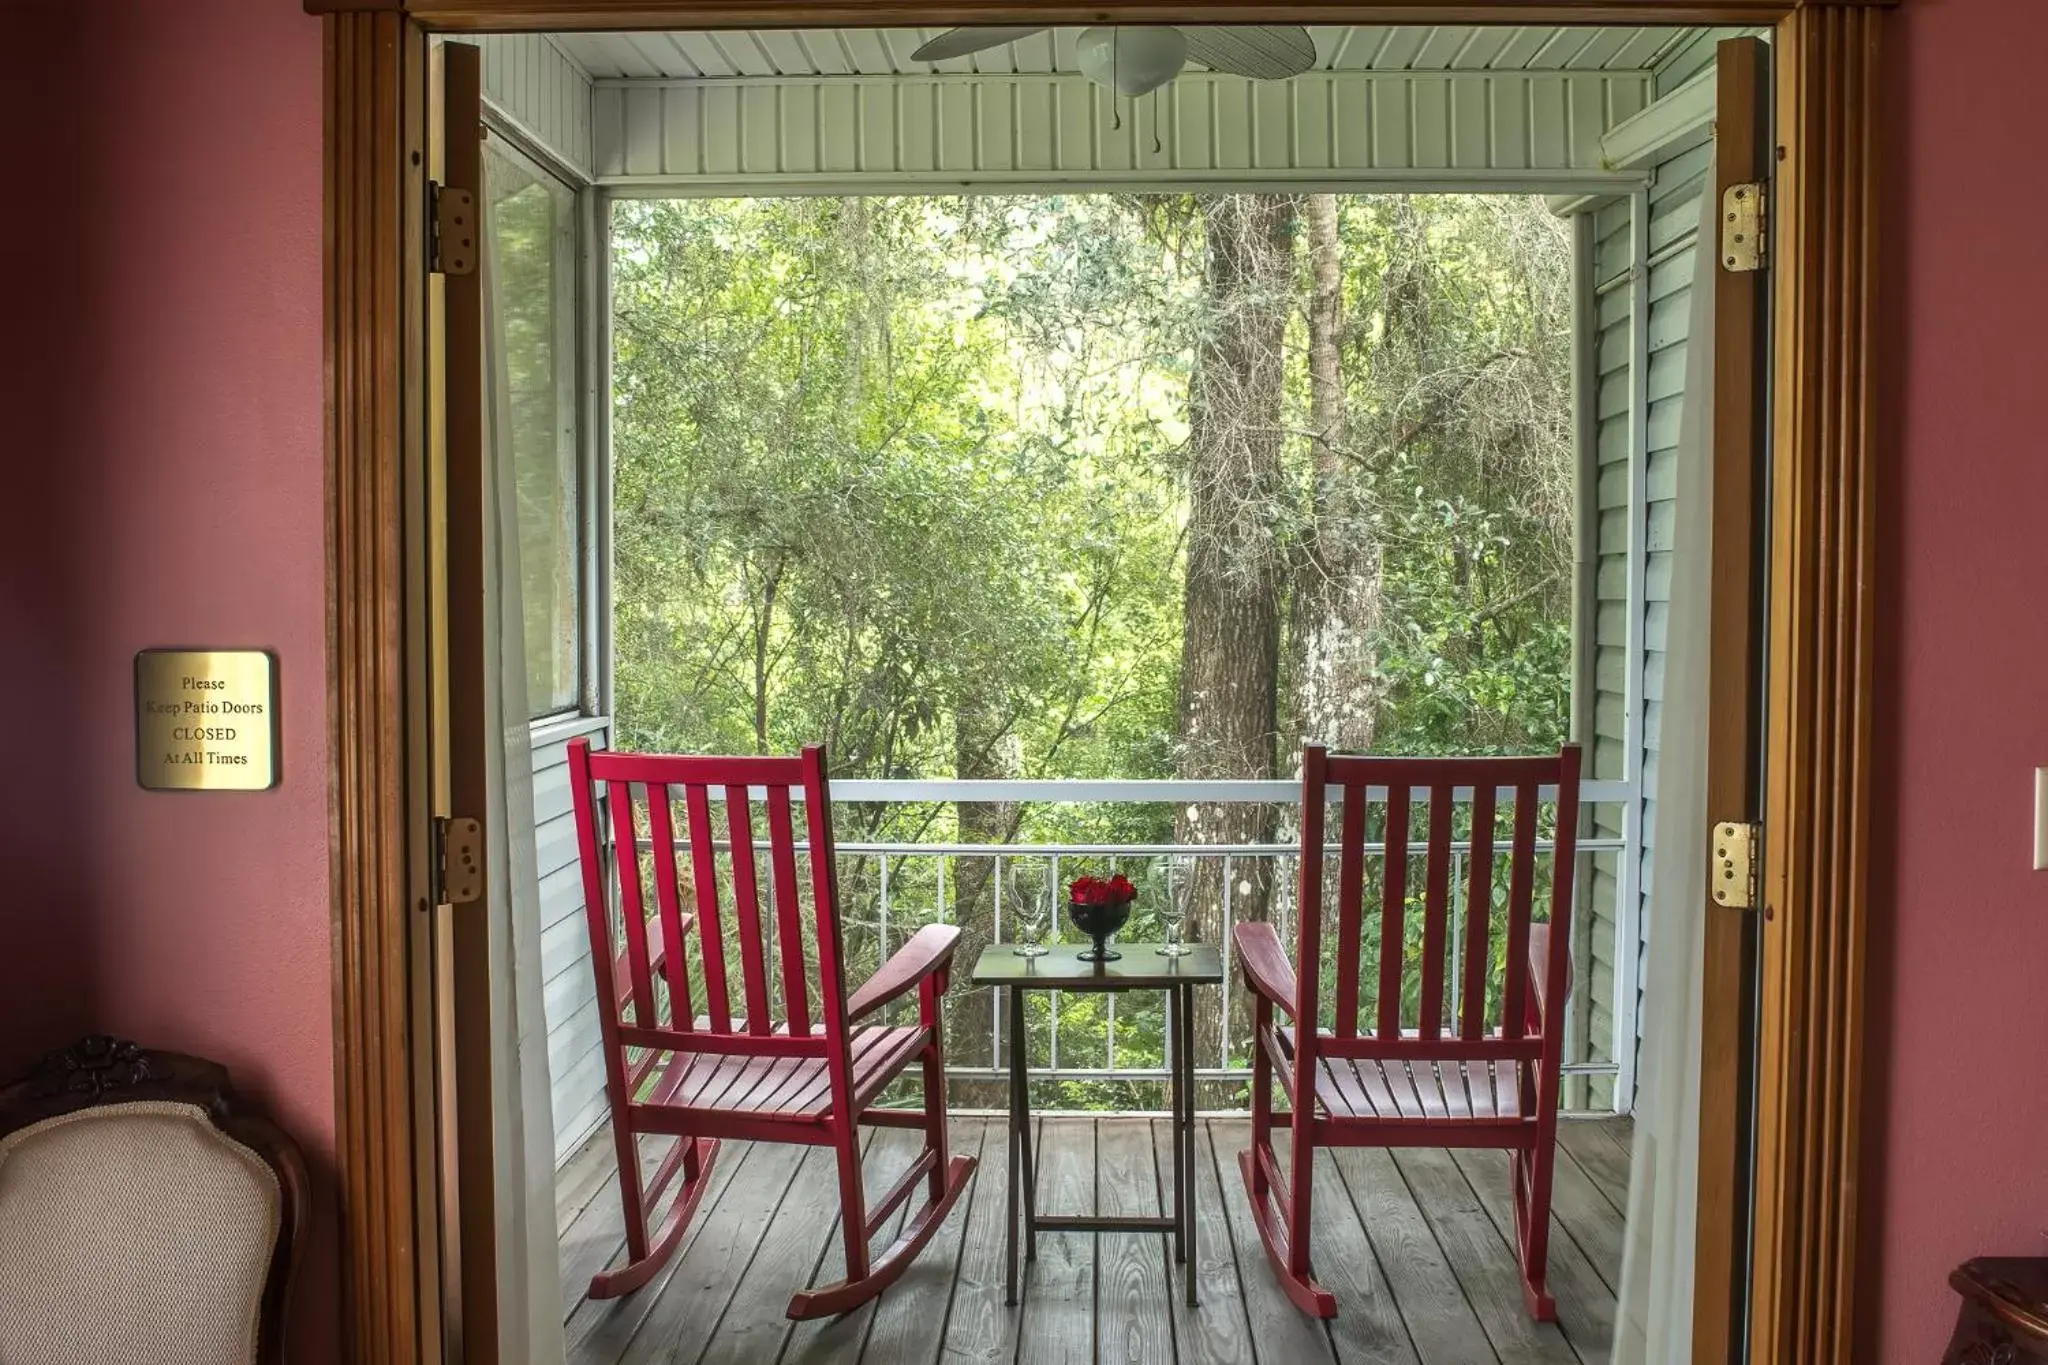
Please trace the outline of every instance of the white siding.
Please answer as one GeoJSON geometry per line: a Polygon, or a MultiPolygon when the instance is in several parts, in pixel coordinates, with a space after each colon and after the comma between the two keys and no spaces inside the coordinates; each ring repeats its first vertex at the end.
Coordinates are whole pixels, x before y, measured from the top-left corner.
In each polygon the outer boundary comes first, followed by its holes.
{"type": "Polygon", "coordinates": [[[588,737],[596,749],[607,746],[610,722],[602,718],[583,718],[565,723],[548,721],[537,727],[533,757],[534,818],[541,905],[541,948],[544,1011],[547,1024],[556,1162],[563,1162],[605,1117],[604,1069],[600,1051],[595,979],[592,966],[567,764],[567,743],[574,736],[588,737]]]}
{"type": "Polygon", "coordinates": [[[481,48],[484,99],[494,114],[539,149],[587,181],[594,165],[591,132],[591,80],[549,34],[488,35],[467,40],[481,48]]]}
{"type": "Polygon", "coordinates": [[[1113,101],[1105,89],[1072,75],[975,76],[921,75],[874,78],[598,82],[592,103],[596,171],[599,182],[650,189],[843,187],[867,180],[904,185],[1020,187],[1107,178],[1177,184],[1252,180],[1501,189],[1576,186],[1610,191],[1642,180],[1604,167],[1598,140],[1609,127],[1640,110],[1648,98],[1648,73],[1339,73],[1313,73],[1281,83],[1189,72],[1150,98],[1113,101]]]}
{"type": "MultiPolygon", "coordinates": [[[[1647,258],[1638,262],[1631,200],[1612,201],[1595,210],[1592,306],[1596,329],[1597,586],[1593,634],[1593,732],[1589,738],[1592,776],[1606,780],[1627,777],[1631,673],[1640,667],[1642,717],[1640,754],[1642,850],[1636,885],[1637,905],[1646,907],[1653,873],[1659,724],[1664,668],[1676,473],[1698,227],[1712,148],[1703,143],[1659,161],[1645,197],[1647,258]],[[1630,467],[1639,442],[1642,450],[1645,562],[1638,652],[1631,649],[1628,565],[1632,518],[1630,467]],[[1640,316],[1645,332],[1639,344],[1635,329],[1640,316]]],[[[1594,858],[1591,929],[1583,961],[1589,982],[1588,1037],[1610,1040],[1617,994],[1626,978],[1641,983],[1641,950],[1651,929],[1643,919],[1636,965],[1626,972],[1615,961],[1622,881],[1617,854],[1594,858]]],[[[1621,837],[1621,812],[1603,806],[1591,832],[1602,837],[1621,837]]],[[[1590,1101],[1600,1105],[1610,1093],[1596,1081],[1590,1101]]]]}

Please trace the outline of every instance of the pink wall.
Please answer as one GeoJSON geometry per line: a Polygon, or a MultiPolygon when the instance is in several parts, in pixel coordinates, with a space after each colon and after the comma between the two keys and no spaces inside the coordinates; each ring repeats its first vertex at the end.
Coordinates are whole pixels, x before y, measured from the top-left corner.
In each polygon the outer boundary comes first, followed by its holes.
{"type": "Polygon", "coordinates": [[[7,7],[8,54],[0,101],[12,193],[0,218],[0,258],[9,264],[0,365],[11,513],[0,556],[0,622],[10,643],[0,696],[10,720],[0,787],[0,855],[9,887],[0,975],[0,1074],[89,1027],[224,1060],[248,1095],[298,1138],[317,1177],[316,1239],[296,1305],[293,1360],[337,1359],[333,1193],[334,1114],[325,773],[321,295],[321,31],[292,1],[39,0],[7,7]],[[284,783],[264,794],[170,795],[140,792],[134,780],[131,659],[139,647],[182,644],[269,647],[280,657],[284,783]]]}
{"type": "Polygon", "coordinates": [[[1888,99],[1895,182],[1887,227],[1894,340],[1904,354],[1886,373],[1891,469],[1882,491],[1879,669],[1886,682],[1878,713],[1877,922],[1869,1118],[1875,1128],[1868,1178],[1871,1314],[1883,1336],[1863,1357],[1888,1363],[1934,1360],[1955,1310],[1944,1278],[1971,1254],[2048,1254],[2048,873],[2030,872],[2032,767],[2048,763],[2048,639],[2041,593],[2048,576],[2048,476],[2042,404],[2048,311],[2048,179],[2041,174],[2042,56],[2048,53],[2048,7],[2037,0],[1906,0],[1894,28],[1888,99]]]}
{"type": "MultiPolygon", "coordinates": [[[[0,627],[9,643],[0,701],[11,718],[0,775],[0,867],[8,878],[0,972],[0,1072],[90,1025],[220,1057],[307,1148],[320,1179],[320,1233],[298,1306],[296,1359],[334,1359],[332,1044],[325,855],[321,467],[319,27],[288,0],[36,2],[9,7],[10,56],[0,106],[16,193],[0,220],[0,257],[13,265],[0,344],[12,513],[0,546],[0,627]],[[282,658],[285,781],[263,795],[178,797],[139,793],[132,779],[129,661],[138,647],[173,643],[265,645],[282,658]]],[[[1885,377],[1893,444],[1882,509],[1877,916],[1870,1050],[1872,1148],[1866,1186],[1873,1362],[1931,1360],[1952,1312],[1945,1272],[1977,1252],[2048,1253],[2048,1008],[2048,876],[2027,871],[2030,768],[2048,761],[2047,645],[2039,602],[2048,484],[2038,409],[2048,304],[2038,59],[2048,50],[2048,7],[2031,0],[1906,0],[1890,71],[1892,321],[1904,353],[1885,377]]]]}

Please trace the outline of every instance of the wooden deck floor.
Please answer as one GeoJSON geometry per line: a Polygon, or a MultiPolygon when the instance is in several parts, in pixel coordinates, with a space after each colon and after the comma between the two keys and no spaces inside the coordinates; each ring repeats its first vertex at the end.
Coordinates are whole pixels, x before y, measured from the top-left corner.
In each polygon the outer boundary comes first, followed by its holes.
{"type": "MultiPolygon", "coordinates": [[[[1249,1130],[1245,1119],[1203,1119],[1197,1139],[1200,1308],[1182,1305],[1165,1233],[1043,1234],[1018,1308],[1003,1305],[1003,1214],[1007,1148],[1000,1119],[956,1118],[955,1147],[981,1157],[977,1179],[919,1262],[877,1302],[840,1320],[791,1323],[783,1314],[794,1289],[841,1275],[832,1157],[827,1149],[737,1145],[721,1155],[717,1180],[680,1251],[658,1279],[631,1297],[597,1304],[583,1299],[591,1273],[616,1259],[623,1245],[609,1133],[602,1131],[564,1171],[558,1185],[570,1365],[910,1362],[1384,1362],[1423,1365],[1601,1365],[1609,1358],[1630,1155],[1627,1120],[1568,1122],[1561,1135],[1550,1274],[1561,1322],[1540,1327],[1524,1316],[1512,1252],[1507,1158],[1501,1153],[1349,1151],[1320,1157],[1314,1263],[1339,1300],[1339,1317],[1325,1324],[1303,1317],[1275,1289],[1234,1165],[1249,1130]]],[[[1041,1212],[1159,1213],[1172,1162],[1163,1118],[1064,1116],[1041,1119],[1041,1212]]],[[[886,1128],[871,1134],[866,1159],[869,1189],[884,1189],[914,1153],[917,1133],[886,1128]]]]}

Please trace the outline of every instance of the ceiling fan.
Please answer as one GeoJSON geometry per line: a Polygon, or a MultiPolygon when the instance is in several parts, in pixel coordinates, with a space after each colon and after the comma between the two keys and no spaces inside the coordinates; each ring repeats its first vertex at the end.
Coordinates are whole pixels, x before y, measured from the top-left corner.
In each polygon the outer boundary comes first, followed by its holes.
{"type": "MultiPolygon", "coordinates": [[[[1077,40],[1077,60],[1085,77],[1129,97],[1141,96],[1176,78],[1191,58],[1212,70],[1257,79],[1279,79],[1301,74],[1316,64],[1316,50],[1307,29],[1294,25],[1258,26],[1097,26],[1083,29],[1077,40]]],[[[943,61],[1006,44],[1047,30],[1050,26],[997,26],[953,29],[923,44],[911,56],[918,61],[943,61]]]]}

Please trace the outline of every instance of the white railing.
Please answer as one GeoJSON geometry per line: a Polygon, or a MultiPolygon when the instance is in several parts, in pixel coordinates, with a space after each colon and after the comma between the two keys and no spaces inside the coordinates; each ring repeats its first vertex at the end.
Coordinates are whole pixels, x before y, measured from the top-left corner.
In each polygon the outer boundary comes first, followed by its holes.
{"type": "MultiPolygon", "coordinates": [[[[1251,1074],[1234,1056],[1234,1001],[1241,988],[1234,979],[1229,955],[1243,862],[1269,862],[1272,903],[1290,909],[1301,850],[1295,843],[1193,843],[892,841],[837,839],[847,926],[873,932],[878,962],[918,925],[956,922],[961,861],[987,860],[992,942],[1012,942],[1014,893],[1005,868],[1038,865],[1040,894],[1052,898],[1044,913],[1053,941],[1077,948],[1084,940],[1064,922],[1066,876],[1110,865],[1172,898],[1200,862],[1219,863],[1220,922],[1204,935],[1218,944],[1225,966],[1219,1006],[1220,1028],[1214,1055],[1196,1058],[1196,1080],[1241,1083],[1251,1074]],[[906,916],[901,903],[905,869],[923,862],[932,868],[920,881],[917,909],[906,916]],[[1164,861],[1165,877],[1149,877],[1139,868],[1164,861]]],[[[1299,805],[1300,783],[1287,781],[845,780],[832,784],[834,805],[935,806],[957,804],[1220,804],[1299,805]]],[[[1104,1026],[1100,1057],[1076,1058],[1063,1042],[1061,993],[1048,990],[1047,1047],[1032,1067],[1033,1080],[1166,1082],[1165,1062],[1136,1064],[1118,1055],[1117,994],[1103,993],[1104,1026]]],[[[1566,1013],[1566,1075],[1621,1077],[1616,1058],[1633,1055],[1637,1026],[1635,994],[1616,973],[1616,999],[1608,1002],[1613,1029],[1603,1060],[1575,1060],[1591,1053],[1574,1011],[1566,1013]]],[[[950,1038],[948,1076],[959,1081],[1005,1081],[1007,1015],[991,990],[987,1054],[963,1058],[950,1038]]],[[[1462,962],[1469,841],[1453,841],[1448,962],[1462,962]]],[[[1633,801],[1632,783],[1588,780],[1580,786],[1580,807],[1633,801]]],[[[1578,838],[1580,895],[1591,885],[1585,860],[1597,854],[1631,855],[1626,838],[1578,838]]],[[[1451,1018],[1460,1010],[1463,972],[1447,971],[1445,981],[1451,1018]]],[[[1613,962],[1633,954],[1634,945],[1620,941],[1628,919],[1618,915],[1613,962]]],[[[1453,788],[1456,804],[1470,803],[1472,789],[1453,788]]],[[[953,989],[962,991],[970,964],[962,962],[953,989]]],[[[1291,952],[1291,915],[1282,914],[1282,929],[1291,952]]],[[[1384,844],[1367,842],[1367,854],[1384,856],[1384,844]]],[[[1539,789],[1539,800],[1555,801],[1555,787],[1539,789]]],[[[1555,848],[1548,839],[1536,842],[1539,853],[1555,848]]],[[[1127,933],[1147,932],[1141,917],[1127,933]]]]}
{"type": "MultiPolygon", "coordinates": [[[[1299,845],[1274,843],[1229,844],[1069,842],[1009,843],[841,840],[836,844],[841,861],[872,861],[875,894],[859,913],[869,913],[884,957],[903,922],[897,899],[907,865],[931,862],[935,904],[911,917],[915,923],[954,922],[961,860],[988,860],[993,942],[1013,941],[1012,887],[1004,869],[1026,864],[1042,869],[1041,894],[1053,897],[1049,918],[1055,940],[1076,947],[1084,940],[1063,921],[1065,876],[1082,860],[1098,872],[1106,862],[1145,884],[1133,866],[1165,862],[1164,895],[1174,896],[1199,862],[1220,862],[1221,924],[1208,931],[1225,958],[1217,1055],[1197,1058],[1196,1078],[1240,1083],[1250,1070],[1233,1062],[1233,998],[1238,990],[1228,957],[1242,862],[1262,859],[1272,864],[1271,891],[1277,902],[1289,901],[1299,861],[1299,845]]],[[[1239,804],[1298,805],[1298,781],[955,781],[848,780],[833,783],[833,803],[899,805],[1053,803],[1239,804]]],[[[1033,1079],[1165,1082],[1165,1064],[1132,1064],[1119,1056],[1115,993],[1106,995],[1101,1057],[1077,1058],[1061,1045],[1063,1011],[1058,991],[1050,991],[1047,1053],[1032,1070],[1033,1079]]],[[[988,1056],[952,1057],[947,1073],[954,1079],[992,1081],[1005,1078],[1007,1013],[991,991],[988,1056]]],[[[1449,961],[1462,961],[1468,842],[1453,842],[1449,961]]],[[[1608,1003],[1614,1026],[1608,1059],[1636,1045],[1636,1003],[1632,994],[1608,1003]]],[[[1629,802],[1633,790],[1627,782],[1587,781],[1580,786],[1581,805],[1629,802]]],[[[1566,1075],[1616,1077],[1620,1068],[1613,1060],[1567,1061],[1566,1075]]],[[[1580,855],[1628,853],[1624,839],[1579,837],[1580,855]]],[[[1583,1057],[1588,1051],[1574,1012],[1567,1014],[1566,1058],[1583,1057]]],[[[1462,972],[1445,973],[1451,1013],[1458,1011],[1462,972]]],[[[1452,794],[1460,805],[1472,800],[1469,787],[1452,794]]],[[[1367,853],[1384,856],[1384,845],[1367,843],[1367,853]]],[[[1540,799],[1555,800],[1555,787],[1541,790],[1540,799]]],[[[1632,946],[1616,943],[1616,959],[1632,946]]]]}

